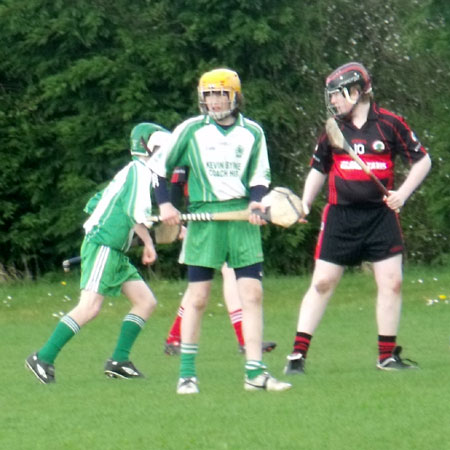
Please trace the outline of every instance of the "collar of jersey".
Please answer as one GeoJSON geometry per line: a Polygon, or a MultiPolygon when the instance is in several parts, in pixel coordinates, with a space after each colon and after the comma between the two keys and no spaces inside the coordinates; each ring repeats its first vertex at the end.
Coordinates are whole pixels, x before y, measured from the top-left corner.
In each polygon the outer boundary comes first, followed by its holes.
{"type": "MultiPolygon", "coordinates": [[[[370,121],[375,121],[378,119],[379,113],[378,105],[374,102],[371,102],[370,108],[368,114],[367,119],[365,124],[370,121]]],[[[348,121],[343,121],[344,125],[354,129],[357,129],[353,124],[351,120],[346,120],[348,121]]]]}
{"type": "Polygon", "coordinates": [[[239,113],[235,121],[232,125],[225,127],[223,127],[219,124],[213,119],[209,116],[205,114],[205,124],[212,124],[216,126],[223,134],[227,134],[229,132],[237,126],[243,126],[244,124],[244,119],[243,114],[239,113]]]}

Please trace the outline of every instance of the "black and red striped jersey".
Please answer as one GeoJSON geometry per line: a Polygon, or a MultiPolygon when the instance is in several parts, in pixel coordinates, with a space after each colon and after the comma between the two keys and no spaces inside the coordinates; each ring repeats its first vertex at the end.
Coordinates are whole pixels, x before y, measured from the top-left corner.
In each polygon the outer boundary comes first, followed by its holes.
{"type": "MultiPolygon", "coordinates": [[[[372,102],[366,123],[359,129],[349,121],[338,122],[345,138],[359,156],[388,189],[394,189],[394,168],[397,155],[407,164],[412,165],[428,153],[402,117],[378,106],[372,102]]],[[[311,160],[311,167],[323,173],[328,175],[328,202],[332,204],[347,205],[356,204],[369,206],[383,201],[383,194],[374,182],[344,150],[332,148],[325,132],[320,136],[311,160]]]]}
{"type": "Polygon", "coordinates": [[[188,203],[188,181],[189,167],[185,166],[177,166],[174,170],[171,177],[170,200],[172,204],[179,208],[185,206],[185,203],[188,203]]]}
{"type": "Polygon", "coordinates": [[[186,184],[188,180],[188,172],[189,168],[186,166],[176,166],[172,174],[171,180],[171,184],[172,183],[186,184]]]}

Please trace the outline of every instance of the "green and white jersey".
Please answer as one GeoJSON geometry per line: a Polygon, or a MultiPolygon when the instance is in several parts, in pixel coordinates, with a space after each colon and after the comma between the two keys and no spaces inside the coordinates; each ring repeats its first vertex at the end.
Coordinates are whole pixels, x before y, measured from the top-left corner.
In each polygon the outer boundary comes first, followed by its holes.
{"type": "Polygon", "coordinates": [[[248,198],[250,187],[259,185],[270,186],[270,169],[264,132],[257,123],[239,114],[234,125],[226,129],[221,127],[208,116],[202,115],[186,120],[175,129],[168,144],[153,156],[149,164],[158,175],[167,178],[173,171],[176,166],[189,166],[188,190],[190,203],[219,202],[240,198],[248,198]]]}
{"type": "Polygon", "coordinates": [[[124,252],[129,249],[134,232],[133,228],[136,223],[144,223],[151,214],[151,201],[150,192],[153,172],[141,161],[136,160],[131,162],[116,174],[114,178],[104,190],[94,196],[88,201],[85,210],[92,213],[90,217],[84,224],[87,239],[92,242],[110,247],[124,252]]]}

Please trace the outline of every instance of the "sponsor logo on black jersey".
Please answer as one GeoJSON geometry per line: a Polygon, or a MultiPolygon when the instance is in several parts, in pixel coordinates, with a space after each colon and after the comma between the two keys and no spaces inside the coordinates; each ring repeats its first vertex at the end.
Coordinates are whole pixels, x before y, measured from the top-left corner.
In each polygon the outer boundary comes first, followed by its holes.
{"type": "Polygon", "coordinates": [[[382,152],[385,150],[385,146],[383,142],[379,140],[377,140],[373,142],[372,147],[373,151],[378,152],[382,152]]]}

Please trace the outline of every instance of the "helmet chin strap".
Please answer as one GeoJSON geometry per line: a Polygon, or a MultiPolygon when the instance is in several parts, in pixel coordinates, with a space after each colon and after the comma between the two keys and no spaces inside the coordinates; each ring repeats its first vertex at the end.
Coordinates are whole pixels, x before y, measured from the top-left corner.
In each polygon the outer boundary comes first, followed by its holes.
{"type": "Polygon", "coordinates": [[[361,98],[361,94],[359,94],[358,98],[355,100],[353,100],[350,96],[347,88],[343,88],[342,90],[347,101],[353,105],[355,105],[359,102],[361,98]]]}
{"type": "Polygon", "coordinates": [[[349,117],[354,110],[357,104],[360,102],[361,98],[361,93],[359,93],[358,98],[355,100],[351,98],[349,94],[348,89],[344,87],[342,90],[343,93],[345,98],[352,106],[351,109],[342,117],[349,117]]]}
{"type": "Polygon", "coordinates": [[[213,119],[217,121],[226,119],[227,118],[232,115],[232,111],[228,110],[229,111],[212,111],[208,110],[208,115],[213,119]]]}

